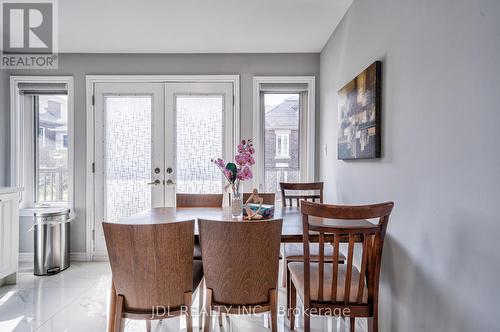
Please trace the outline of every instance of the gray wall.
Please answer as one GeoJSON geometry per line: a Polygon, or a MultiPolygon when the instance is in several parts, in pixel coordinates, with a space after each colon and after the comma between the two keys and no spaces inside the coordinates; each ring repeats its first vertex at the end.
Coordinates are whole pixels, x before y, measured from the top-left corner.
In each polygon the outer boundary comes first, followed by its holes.
{"type": "Polygon", "coordinates": [[[500,1],[440,0],[356,0],[321,53],[320,144],[328,144],[328,156],[320,156],[320,177],[326,181],[326,200],[330,202],[365,203],[394,200],[395,205],[384,250],[381,280],[381,331],[498,331],[500,323],[499,311],[500,288],[497,283],[500,272],[500,216],[498,210],[500,199],[500,25],[500,1]],[[375,60],[383,60],[382,140],[384,157],[379,160],[338,161],[336,157],[337,111],[337,90],[375,60]]]}
{"type": "MultiPolygon", "coordinates": [[[[71,240],[71,250],[77,252],[85,252],[85,162],[86,158],[85,95],[85,75],[90,74],[236,74],[241,75],[240,79],[241,97],[241,137],[252,137],[252,79],[254,75],[312,75],[319,76],[319,54],[193,54],[189,55],[175,54],[61,54],[58,71],[10,71],[9,75],[73,75],[75,83],[75,211],[79,219],[72,225],[71,240]]],[[[32,234],[26,234],[30,221],[26,217],[21,222],[21,252],[28,252],[32,247],[32,234]]],[[[3,149],[8,146],[8,126],[0,123],[2,131],[0,150],[0,157],[3,149]]],[[[8,98],[0,98],[1,103],[0,108],[0,121],[8,117],[8,98]]],[[[6,81],[0,87],[0,97],[4,93],[8,93],[8,77],[0,81],[6,81]]],[[[8,159],[1,158],[0,166],[3,170],[8,163],[8,159]]],[[[2,172],[0,172],[0,183],[2,178],[2,172]]]]}

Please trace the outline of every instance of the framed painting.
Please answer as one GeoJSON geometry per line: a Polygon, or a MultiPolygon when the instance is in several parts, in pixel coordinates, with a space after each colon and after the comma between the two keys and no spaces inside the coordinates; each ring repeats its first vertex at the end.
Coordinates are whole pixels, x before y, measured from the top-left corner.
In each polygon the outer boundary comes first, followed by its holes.
{"type": "Polygon", "coordinates": [[[381,69],[382,65],[380,61],[376,61],[338,91],[338,110],[339,114],[338,143],[338,160],[358,159],[381,158],[381,136],[380,131],[381,123],[381,69]]]}

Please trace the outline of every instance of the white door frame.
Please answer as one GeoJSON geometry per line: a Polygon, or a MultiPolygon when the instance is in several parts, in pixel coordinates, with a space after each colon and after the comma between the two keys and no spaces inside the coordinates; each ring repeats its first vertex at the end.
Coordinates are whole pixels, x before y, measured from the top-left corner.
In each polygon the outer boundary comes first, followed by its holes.
{"type": "Polygon", "coordinates": [[[233,83],[233,151],[240,140],[240,75],[86,75],[86,147],[86,231],[86,255],[88,261],[97,260],[107,260],[107,256],[94,255],[93,248],[95,221],[94,208],[95,176],[94,171],[95,153],[94,148],[95,144],[94,125],[95,121],[94,108],[95,99],[94,96],[95,83],[233,83]]]}

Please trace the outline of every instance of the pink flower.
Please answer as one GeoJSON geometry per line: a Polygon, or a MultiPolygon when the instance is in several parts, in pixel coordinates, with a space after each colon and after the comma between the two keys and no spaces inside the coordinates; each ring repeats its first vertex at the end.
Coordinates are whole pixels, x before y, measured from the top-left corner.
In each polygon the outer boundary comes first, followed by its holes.
{"type": "Polygon", "coordinates": [[[216,163],[219,167],[224,168],[225,166],[225,162],[220,158],[219,157],[216,161],[216,163]]]}
{"type": "Polygon", "coordinates": [[[245,180],[252,179],[253,175],[250,167],[255,164],[255,159],[252,157],[256,150],[253,148],[252,139],[242,140],[240,144],[238,144],[237,148],[237,152],[234,158],[234,161],[237,166],[236,175],[237,182],[234,180],[232,172],[226,169],[226,164],[223,159],[219,158],[211,160],[221,171],[228,180],[228,181],[233,182],[239,184],[239,181],[243,181],[245,180]]]}
{"type": "Polygon", "coordinates": [[[242,169],[241,173],[241,177],[243,180],[250,179],[251,179],[253,175],[249,166],[246,166],[242,169]]]}
{"type": "Polygon", "coordinates": [[[235,159],[236,163],[241,166],[245,165],[246,161],[243,155],[241,154],[237,155],[236,154],[235,159]]]}

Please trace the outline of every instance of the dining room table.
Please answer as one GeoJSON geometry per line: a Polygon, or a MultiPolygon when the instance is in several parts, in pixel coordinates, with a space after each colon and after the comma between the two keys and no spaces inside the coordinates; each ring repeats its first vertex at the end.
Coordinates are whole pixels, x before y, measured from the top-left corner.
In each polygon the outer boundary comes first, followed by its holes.
{"type": "MultiPolygon", "coordinates": [[[[198,226],[196,221],[199,219],[214,220],[221,220],[231,222],[253,222],[257,220],[247,220],[240,218],[232,218],[231,207],[158,207],[146,210],[130,216],[119,219],[118,223],[125,224],[155,224],[195,220],[195,237],[198,237],[198,226]]],[[[283,219],[281,241],[283,243],[303,243],[303,216],[298,206],[290,206],[284,207],[276,205],[274,211],[274,215],[272,219],[283,219]]],[[[338,228],[363,227],[370,228],[375,225],[367,220],[349,220],[327,219],[309,216],[309,223],[312,225],[322,225],[338,228]]],[[[316,232],[311,231],[309,238],[311,242],[319,242],[319,237],[316,232]]],[[[325,240],[333,242],[333,234],[330,238],[326,233],[325,240]]],[[[347,236],[340,241],[343,242],[349,241],[347,236]]],[[[362,239],[356,239],[357,243],[362,239]]]]}

